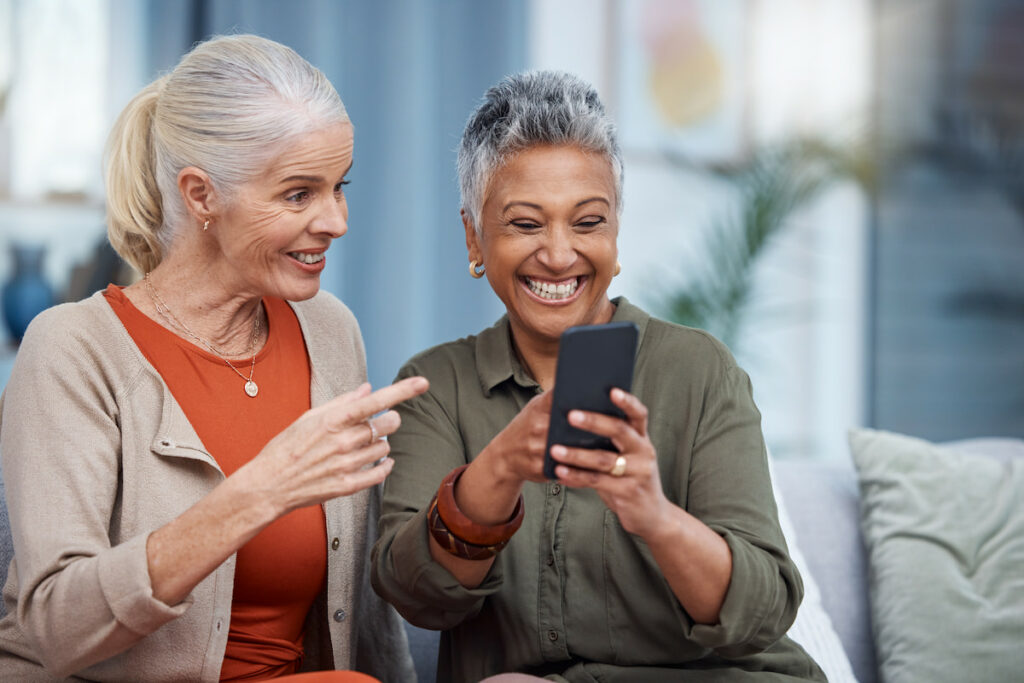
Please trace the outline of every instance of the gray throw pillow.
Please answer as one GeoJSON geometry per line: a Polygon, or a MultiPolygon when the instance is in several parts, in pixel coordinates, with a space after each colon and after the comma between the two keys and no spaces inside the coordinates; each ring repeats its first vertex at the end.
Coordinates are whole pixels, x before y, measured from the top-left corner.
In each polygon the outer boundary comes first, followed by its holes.
{"type": "Polygon", "coordinates": [[[998,459],[891,433],[863,429],[851,431],[849,437],[853,458],[858,470],[861,493],[862,528],[869,553],[872,618],[881,677],[888,682],[1002,682],[1021,679],[1024,671],[1024,458],[998,459]]]}

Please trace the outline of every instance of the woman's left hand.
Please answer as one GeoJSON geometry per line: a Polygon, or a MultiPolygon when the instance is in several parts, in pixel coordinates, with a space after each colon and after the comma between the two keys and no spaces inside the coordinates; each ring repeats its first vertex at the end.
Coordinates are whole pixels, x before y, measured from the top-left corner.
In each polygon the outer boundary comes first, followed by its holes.
{"type": "Polygon", "coordinates": [[[592,488],[615,514],[626,531],[644,538],[659,528],[660,522],[672,506],[665,496],[661,485],[655,449],[648,435],[648,409],[638,398],[618,388],[611,390],[611,400],[627,415],[624,419],[592,412],[574,410],[569,412],[569,421],[574,427],[609,438],[619,451],[618,453],[602,450],[574,448],[558,445],[551,447],[551,456],[560,463],[555,471],[560,481],[567,486],[592,488]],[[620,456],[624,459],[626,469],[616,476],[612,473],[620,456]]]}

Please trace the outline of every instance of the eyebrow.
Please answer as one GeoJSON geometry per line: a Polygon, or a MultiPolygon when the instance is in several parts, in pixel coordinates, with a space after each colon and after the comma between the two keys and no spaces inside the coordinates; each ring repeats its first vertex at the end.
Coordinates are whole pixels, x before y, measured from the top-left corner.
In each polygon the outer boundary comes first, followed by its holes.
{"type": "Polygon", "coordinates": [[[323,180],[322,176],[308,175],[294,175],[281,179],[280,184],[286,184],[298,181],[304,182],[315,183],[322,182],[323,180]]]}
{"type": "MultiPolygon", "coordinates": [[[[506,212],[511,208],[515,206],[523,206],[539,210],[543,210],[542,206],[534,203],[523,201],[511,201],[503,207],[502,212],[506,212]]],[[[573,208],[577,208],[593,201],[601,202],[610,207],[611,205],[609,201],[603,197],[595,196],[580,201],[575,204],[573,208]]]]}
{"type": "MultiPolygon", "coordinates": [[[[286,177],[279,181],[279,184],[287,184],[297,182],[317,183],[325,181],[323,177],[315,175],[306,175],[299,174],[286,177]]],[[[353,163],[350,163],[342,175],[342,177],[346,176],[352,170],[353,163]]]]}

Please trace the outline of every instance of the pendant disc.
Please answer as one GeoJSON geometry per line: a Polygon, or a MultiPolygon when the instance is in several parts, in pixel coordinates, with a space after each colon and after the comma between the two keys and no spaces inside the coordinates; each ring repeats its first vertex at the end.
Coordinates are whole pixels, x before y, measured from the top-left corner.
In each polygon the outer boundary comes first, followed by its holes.
{"type": "Polygon", "coordinates": [[[257,385],[253,380],[248,380],[245,384],[244,389],[245,393],[250,397],[256,397],[259,390],[257,385]]]}

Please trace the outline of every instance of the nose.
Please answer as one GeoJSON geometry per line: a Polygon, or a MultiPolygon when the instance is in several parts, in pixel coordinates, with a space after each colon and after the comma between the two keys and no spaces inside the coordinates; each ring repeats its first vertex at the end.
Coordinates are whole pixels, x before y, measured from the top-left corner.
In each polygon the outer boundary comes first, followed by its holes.
{"type": "Polygon", "coordinates": [[[566,226],[552,226],[546,231],[544,243],[537,254],[538,261],[554,273],[563,272],[573,266],[578,256],[575,243],[575,236],[570,227],[566,226]]]}
{"type": "Polygon", "coordinates": [[[313,218],[310,225],[310,231],[316,234],[325,234],[333,239],[344,235],[347,231],[348,208],[346,199],[343,195],[339,200],[333,196],[327,198],[319,211],[313,218]]]}

